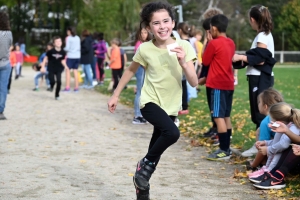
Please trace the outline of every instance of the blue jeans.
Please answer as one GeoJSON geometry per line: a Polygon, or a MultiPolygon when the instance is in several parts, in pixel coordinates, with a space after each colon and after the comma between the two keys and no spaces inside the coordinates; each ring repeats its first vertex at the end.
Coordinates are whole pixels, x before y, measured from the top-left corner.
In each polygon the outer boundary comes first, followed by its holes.
{"type": "Polygon", "coordinates": [[[97,57],[94,56],[93,59],[93,63],[92,61],[91,67],[93,75],[93,80],[96,80],[96,69],[97,57]]]}
{"type": "Polygon", "coordinates": [[[9,64],[8,64],[4,66],[0,67],[0,113],[3,113],[4,111],[7,95],[7,91],[8,83],[10,75],[12,69],[9,62],[9,64]]]}
{"type": "Polygon", "coordinates": [[[93,78],[91,64],[82,64],[83,71],[85,75],[84,81],[84,85],[88,85],[93,86],[93,78]]]}
{"type": "Polygon", "coordinates": [[[136,72],[135,74],[136,80],[136,93],[134,101],[134,111],[135,117],[143,116],[142,115],[140,109],[140,101],[141,91],[144,81],[144,69],[141,65],[136,72]]]}
{"type": "Polygon", "coordinates": [[[39,72],[35,75],[34,82],[36,87],[40,86],[39,85],[38,80],[40,79],[38,78],[42,78],[45,74],[46,83],[47,87],[50,87],[50,82],[48,78],[48,72],[42,73],[44,72],[39,72]]]}

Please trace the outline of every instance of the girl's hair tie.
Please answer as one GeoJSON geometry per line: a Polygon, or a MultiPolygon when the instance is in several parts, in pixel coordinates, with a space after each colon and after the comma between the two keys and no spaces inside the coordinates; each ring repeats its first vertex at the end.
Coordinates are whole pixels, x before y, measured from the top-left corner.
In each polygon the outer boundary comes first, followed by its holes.
{"type": "Polygon", "coordinates": [[[267,9],[269,8],[262,5],[259,9],[260,12],[264,11],[263,10],[263,9],[267,9]]]}

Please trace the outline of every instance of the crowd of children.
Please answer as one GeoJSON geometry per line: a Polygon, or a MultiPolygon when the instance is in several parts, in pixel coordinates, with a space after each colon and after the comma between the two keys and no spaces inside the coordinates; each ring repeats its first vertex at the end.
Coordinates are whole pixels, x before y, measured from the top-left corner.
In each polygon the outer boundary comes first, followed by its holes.
{"type": "MultiPolygon", "coordinates": [[[[105,76],[104,65],[105,57],[109,58],[109,65],[112,70],[113,94],[108,103],[108,111],[115,112],[120,94],[134,75],[137,79],[137,88],[136,92],[133,124],[143,124],[150,123],[154,127],[152,137],[149,143],[147,154],[138,161],[133,180],[138,200],[149,200],[150,180],[164,151],[177,141],[180,135],[179,129],[174,123],[177,116],[183,114],[189,114],[188,101],[191,97],[188,91],[188,85],[194,87],[205,84],[207,101],[213,126],[204,136],[213,138],[218,149],[207,156],[207,160],[220,160],[229,159],[232,154],[230,147],[232,128],[230,116],[231,112],[237,69],[247,67],[247,77],[249,85],[249,96],[252,122],[256,125],[257,142],[249,149],[241,154],[245,157],[257,156],[248,166],[253,172],[249,174],[249,180],[254,183],[254,187],[262,189],[280,189],[285,187],[284,177],[300,162],[300,142],[300,111],[287,104],[280,93],[272,88],[274,84],[274,74],[272,70],[275,63],[274,54],[274,41],[271,33],[273,26],[270,12],[267,7],[260,5],[252,6],[249,12],[249,19],[251,27],[257,32],[250,49],[243,55],[235,54],[235,44],[226,34],[228,19],[219,9],[211,9],[204,14],[203,26],[205,33],[203,45],[201,41],[203,32],[184,22],[178,24],[176,28],[180,38],[175,38],[172,32],[175,26],[173,7],[167,3],[153,2],[145,5],[140,15],[141,22],[136,41],[134,60],[124,72],[124,67],[127,60],[125,52],[120,48],[122,42],[116,38],[111,40],[109,49],[102,33],[96,34],[97,38],[93,39],[87,30],[83,31],[81,39],[76,35],[74,29],[69,28],[65,49],[62,48],[62,38],[54,37],[52,42],[47,45],[46,52],[40,57],[40,64],[32,66],[36,72],[34,92],[39,90],[39,77],[46,79],[48,91],[53,91],[56,83],[55,94],[56,101],[60,98],[61,78],[62,71],[66,70],[66,81],[65,93],[70,91],[70,70],[74,71],[75,84],[74,91],[79,92],[77,67],[82,63],[85,79],[82,88],[88,89],[93,88],[93,79],[97,77],[98,85],[103,85],[105,76]],[[96,57],[99,77],[92,66],[96,57]]],[[[23,55],[17,44],[15,50],[11,47],[10,59],[11,67],[15,69],[15,80],[20,76],[20,69],[23,63],[23,55]]],[[[8,92],[11,86],[9,81],[8,92]]]]}
{"type": "MultiPolygon", "coordinates": [[[[263,189],[279,189],[285,187],[284,176],[300,162],[300,147],[294,144],[290,147],[291,142],[300,143],[300,111],[291,107],[288,103],[283,102],[283,98],[279,92],[272,88],[274,81],[274,76],[272,69],[275,63],[274,56],[274,42],[272,36],[272,21],[270,11],[265,7],[259,4],[250,8],[249,15],[250,25],[257,33],[250,50],[244,55],[235,55],[235,43],[225,35],[229,19],[216,9],[207,14],[203,24],[205,31],[205,41],[202,47],[193,37],[201,39],[201,32],[196,30],[197,35],[192,35],[193,27],[185,23],[178,24],[177,29],[181,39],[174,38],[171,34],[175,24],[172,10],[169,4],[160,2],[146,4],[141,13],[141,31],[145,27],[147,31],[152,33],[153,39],[140,45],[129,68],[125,72],[108,103],[108,108],[111,113],[115,111],[120,93],[141,65],[145,72],[145,78],[141,92],[140,103],[140,110],[143,117],[154,126],[153,134],[148,148],[148,152],[138,163],[133,180],[136,191],[137,199],[149,199],[150,186],[149,181],[156,168],[162,154],[168,147],[176,142],[179,136],[174,121],[177,114],[188,114],[188,99],[186,89],[187,80],[193,87],[198,74],[198,83],[206,86],[208,104],[214,126],[204,136],[217,138],[219,149],[207,156],[207,160],[218,160],[229,159],[232,154],[230,143],[232,128],[230,117],[234,90],[236,83],[237,69],[247,67],[247,74],[249,85],[249,95],[252,120],[257,126],[257,141],[252,149],[256,149],[257,156],[249,166],[253,171],[249,176],[249,180],[255,183],[255,187],[263,189]],[[197,52],[199,62],[195,64],[197,52]],[[173,46],[171,50],[167,51],[169,45],[173,46]],[[178,96],[178,91],[182,91],[182,95],[178,96]],[[263,163],[263,167],[257,168],[263,163]],[[172,100],[167,100],[170,96],[172,100]]],[[[244,152],[244,156],[248,153],[244,152]]]]}

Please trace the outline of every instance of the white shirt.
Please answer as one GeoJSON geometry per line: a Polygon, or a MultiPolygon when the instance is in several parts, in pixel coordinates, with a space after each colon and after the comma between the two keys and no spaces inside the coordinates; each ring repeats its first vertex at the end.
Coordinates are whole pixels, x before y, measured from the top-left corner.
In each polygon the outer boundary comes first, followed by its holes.
{"type": "Polygon", "coordinates": [[[68,36],[66,40],[66,47],[64,49],[67,53],[67,58],[76,59],[80,59],[81,55],[81,43],[80,38],[76,35],[74,36],[68,36]]]}
{"type": "MultiPolygon", "coordinates": [[[[268,50],[272,53],[272,57],[274,58],[274,42],[272,34],[270,32],[267,36],[264,32],[260,32],[255,38],[252,43],[251,48],[252,49],[257,47],[257,44],[258,42],[266,45],[268,50]]],[[[261,73],[261,71],[251,66],[247,66],[247,70],[246,75],[258,75],[258,77],[261,73]]],[[[274,75],[272,71],[272,76],[274,75]]]]}

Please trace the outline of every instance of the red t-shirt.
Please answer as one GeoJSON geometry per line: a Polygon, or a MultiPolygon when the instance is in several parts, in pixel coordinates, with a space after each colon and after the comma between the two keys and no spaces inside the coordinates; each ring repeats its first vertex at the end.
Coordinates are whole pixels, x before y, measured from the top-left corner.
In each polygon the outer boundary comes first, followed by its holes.
{"type": "Polygon", "coordinates": [[[231,39],[221,36],[217,38],[210,41],[207,46],[205,50],[202,58],[202,62],[204,66],[209,66],[209,70],[206,83],[206,86],[214,89],[227,90],[234,90],[234,78],[232,66],[232,58],[235,52],[235,44],[231,39]]]}

